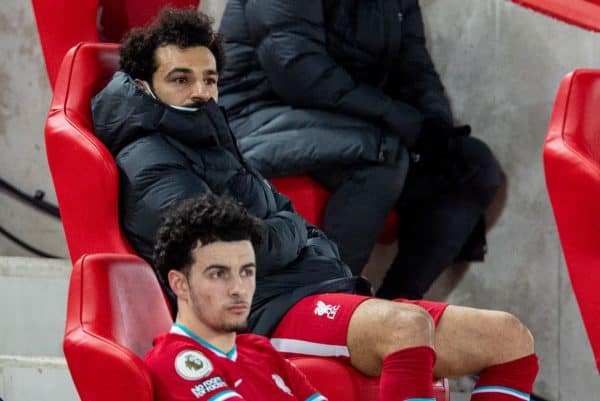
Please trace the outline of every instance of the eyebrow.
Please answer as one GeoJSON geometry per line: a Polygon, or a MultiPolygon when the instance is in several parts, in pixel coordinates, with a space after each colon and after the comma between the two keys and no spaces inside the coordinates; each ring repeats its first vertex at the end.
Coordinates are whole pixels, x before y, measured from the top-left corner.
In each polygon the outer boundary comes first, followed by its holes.
{"type": "Polygon", "coordinates": [[[168,77],[174,74],[181,73],[192,73],[192,70],[188,68],[179,67],[173,69],[168,72],[167,77],[168,77]]]}
{"type": "MultiPolygon", "coordinates": [[[[225,269],[230,270],[232,269],[230,266],[217,264],[214,264],[207,266],[204,271],[208,271],[212,269],[225,269]]],[[[242,269],[252,267],[256,268],[256,264],[251,262],[252,263],[248,263],[241,266],[242,269]]]]}
{"type": "MultiPolygon", "coordinates": [[[[175,74],[182,73],[188,74],[193,72],[192,69],[188,68],[181,67],[177,67],[171,70],[170,70],[166,76],[167,77],[169,77],[175,74]]],[[[205,75],[214,76],[218,76],[218,72],[216,70],[210,69],[205,71],[204,72],[205,75]]]]}

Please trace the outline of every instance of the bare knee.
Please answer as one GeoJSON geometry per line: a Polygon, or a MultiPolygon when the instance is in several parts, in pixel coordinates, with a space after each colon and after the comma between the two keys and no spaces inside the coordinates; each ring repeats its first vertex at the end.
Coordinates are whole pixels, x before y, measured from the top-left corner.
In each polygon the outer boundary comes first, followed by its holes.
{"type": "Polygon", "coordinates": [[[419,346],[428,346],[433,347],[434,339],[434,324],[428,312],[418,306],[377,299],[371,299],[362,303],[355,311],[349,323],[347,342],[352,365],[367,375],[380,375],[383,360],[387,355],[402,349],[419,346]]]}
{"type": "Polygon", "coordinates": [[[432,318],[427,311],[417,306],[378,300],[376,304],[370,305],[371,307],[362,311],[362,331],[364,338],[360,339],[369,344],[380,359],[394,352],[406,348],[425,345],[433,347],[435,328],[432,318]]]}
{"type": "Polygon", "coordinates": [[[388,337],[386,354],[405,348],[414,346],[427,345],[433,347],[434,335],[435,328],[433,320],[427,311],[420,307],[411,305],[410,308],[405,308],[401,311],[391,311],[384,324],[385,330],[389,335],[388,337]]]}
{"type": "Polygon", "coordinates": [[[501,330],[505,333],[506,343],[507,341],[506,347],[509,349],[509,353],[513,355],[506,360],[511,360],[531,354],[534,352],[534,340],[532,335],[528,328],[515,316],[507,312],[498,312],[498,320],[499,330],[501,330]]]}

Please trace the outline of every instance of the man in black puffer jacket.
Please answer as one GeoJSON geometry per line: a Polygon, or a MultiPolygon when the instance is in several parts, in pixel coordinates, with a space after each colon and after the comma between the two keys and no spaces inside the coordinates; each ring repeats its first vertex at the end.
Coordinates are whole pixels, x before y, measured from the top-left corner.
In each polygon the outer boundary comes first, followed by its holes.
{"type": "MultiPolygon", "coordinates": [[[[482,371],[480,386],[502,385],[500,393],[508,388],[521,394],[530,392],[537,370],[532,338],[526,327],[509,313],[471,309],[434,302],[378,299],[368,296],[370,287],[366,280],[352,275],[340,258],[335,245],[317,228],[309,225],[295,212],[289,200],[272,189],[260,174],[248,166],[238,151],[224,115],[215,102],[218,98],[217,81],[223,62],[220,38],[212,32],[211,20],[193,10],[166,10],[149,27],[133,31],[121,46],[121,69],[91,103],[96,133],[115,156],[120,173],[120,209],[123,228],[133,247],[147,260],[152,260],[151,250],[161,214],[172,204],[205,193],[227,195],[235,199],[261,220],[262,245],[256,248],[256,290],[247,327],[254,333],[268,335],[276,349],[290,353],[338,357],[369,375],[381,375],[380,400],[432,399],[431,376],[452,376],[482,371]]],[[[185,281],[191,292],[195,280],[192,271],[185,281]]],[[[213,276],[214,280],[235,280],[225,274],[213,276]]],[[[221,356],[230,357],[235,354],[232,350],[219,350],[221,356]]],[[[157,271],[164,288],[168,290],[165,278],[157,271]]],[[[490,392],[487,387],[480,390],[483,398],[490,392]]],[[[192,400],[197,398],[187,388],[185,392],[192,400]]],[[[176,366],[172,366],[172,375],[177,378],[176,366]]],[[[210,337],[198,341],[211,343],[210,337]]],[[[233,391],[228,397],[238,397],[233,391]]]]}
{"type": "Polygon", "coordinates": [[[442,270],[456,260],[482,260],[485,252],[485,225],[482,217],[501,183],[501,169],[488,147],[482,142],[469,136],[470,126],[455,127],[444,89],[426,48],[420,8],[417,0],[324,0],[310,1],[278,0],[229,0],[221,25],[228,61],[220,80],[221,104],[225,107],[231,126],[246,160],[266,177],[308,173],[333,193],[325,212],[324,232],[339,245],[340,255],[355,274],[360,274],[383,227],[388,213],[394,208],[400,211],[399,251],[377,295],[391,299],[397,297],[421,298],[442,270]]]}

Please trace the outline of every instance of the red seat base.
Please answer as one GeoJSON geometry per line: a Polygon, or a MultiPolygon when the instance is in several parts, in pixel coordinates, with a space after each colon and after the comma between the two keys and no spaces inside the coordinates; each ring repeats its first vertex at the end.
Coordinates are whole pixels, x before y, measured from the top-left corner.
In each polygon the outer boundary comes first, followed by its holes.
{"type": "MultiPolygon", "coordinates": [[[[291,199],[297,212],[305,218],[310,223],[323,228],[325,209],[331,194],[314,180],[308,176],[302,175],[284,177],[274,178],[270,180],[274,187],[279,191],[291,199]]],[[[379,242],[383,244],[392,244],[396,239],[396,235],[399,218],[396,212],[392,210],[387,219],[386,224],[379,238],[379,242]]]]}
{"type": "MultiPolygon", "coordinates": [[[[341,362],[334,359],[314,357],[294,357],[290,359],[307,377],[312,384],[325,396],[331,401],[379,401],[379,378],[366,376],[362,374],[355,369],[341,362]],[[331,380],[335,371],[335,382],[331,380]]],[[[438,401],[450,401],[450,393],[447,379],[433,380],[434,398],[438,401]]]]}

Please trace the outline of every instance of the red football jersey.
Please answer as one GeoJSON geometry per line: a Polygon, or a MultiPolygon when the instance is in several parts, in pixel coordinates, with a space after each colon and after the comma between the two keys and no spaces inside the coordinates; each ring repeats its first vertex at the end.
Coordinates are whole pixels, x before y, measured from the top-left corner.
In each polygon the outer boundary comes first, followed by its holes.
{"type": "Polygon", "coordinates": [[[305,377],[294,365],[279,354],[265,337],[249,334],[237,335],[236,344],[230,352],[224,353],[199,337],[177,322],[168,333],[157,337],[154,341],[154,348],[145,356],[145,361],[151,373],[155,389],[155,401],[205,400],[210,401],[238,400],[259,401],[321,401],[328,400],[312,387],[305,377]]]}

